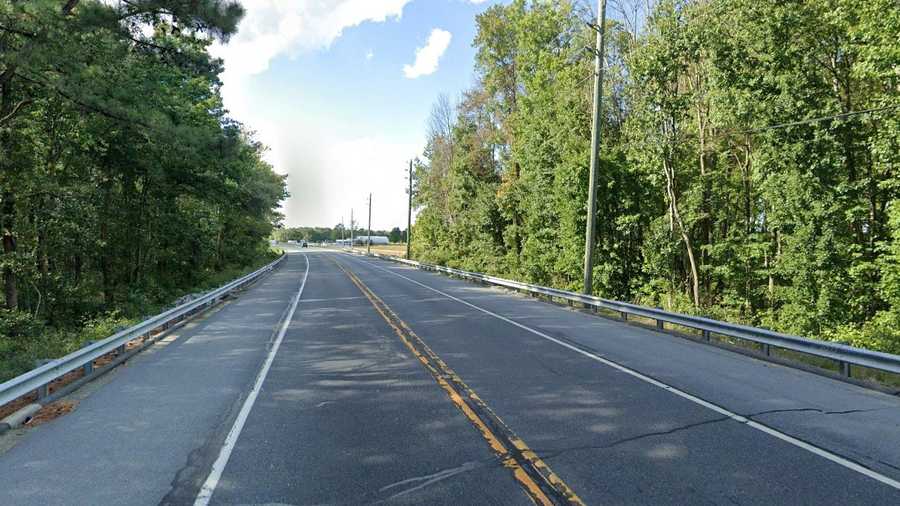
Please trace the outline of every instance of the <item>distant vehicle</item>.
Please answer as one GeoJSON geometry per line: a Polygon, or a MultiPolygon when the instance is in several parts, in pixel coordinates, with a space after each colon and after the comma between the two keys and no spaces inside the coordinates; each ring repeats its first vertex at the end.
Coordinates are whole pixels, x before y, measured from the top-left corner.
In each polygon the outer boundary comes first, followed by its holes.
{"type": "Polygon", "coordinates": [[[385,236],[376,236],[358,236],[354,238],[354,244],[360,244],[364,245],[368,243],[374,245],[386,245],[390,243],[389,237],[385,236]]]}
{"type": "Polygon", "coordinates": [[[287,243],[290,244],[297,244],[297,241],[295,240],[288,240],[287,243]]]}
{"type": "Polygon", "coordinates": [[[302,248],[307,248],[308,246],[308,245],[307,241],[304,240],[300,242],[301,249],[302,248]]]}

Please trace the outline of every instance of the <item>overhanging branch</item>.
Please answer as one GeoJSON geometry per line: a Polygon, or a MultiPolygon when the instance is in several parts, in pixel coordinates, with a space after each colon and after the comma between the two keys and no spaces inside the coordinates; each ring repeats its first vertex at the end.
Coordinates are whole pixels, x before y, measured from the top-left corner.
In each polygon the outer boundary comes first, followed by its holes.
{"type": "Polygon", "coordinates": [[[24,99],[16,104],[9,113],[0,119],[0,127],[6,123],[13,118],[19,113],[21,109],[28,105],[32,103],[33,101],[29,99],[24,99]]]}

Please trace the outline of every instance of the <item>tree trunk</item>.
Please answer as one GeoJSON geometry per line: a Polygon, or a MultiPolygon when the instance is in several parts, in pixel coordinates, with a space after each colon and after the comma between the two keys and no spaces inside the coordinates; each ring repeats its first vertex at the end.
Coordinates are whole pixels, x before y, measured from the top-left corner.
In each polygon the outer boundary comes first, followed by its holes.
{"type": "Polygon", "coordinates": [[[677,195],[675,185],[675,174],[674,167],[668,159],[664,159],[664,171],[666,176],[667,188],[667,192],[670,203],[671,216],[674,222],[678,225],[679,231],[686,248],[691,274],[692,299],[695,307],[700,307],[699,292],[699,280],[697,264],[693,249],[692,242],[681,217],[677,204],[677,195]]]}
{"type": "MultiPolygon", "coordinates": [[[[522,246],[522,239],[521,235],[522,223],[522,217],[518,207],[518,201],[516,201],[516,206],[514,210],[513,217],[515,234],[514,237],[514,243],[515,253],[517,257],[521,254],[522,246]]],[[[515,160],[514,165],[514,177],[517,184],[521,175],[521,168],[519,162],[515,160]]]]}
{"type": "Polygon", "coordinates": [[[102,279],[102,284],[104,303],[107,307],[111,307],[114,301],[112,271],[110,263],[109,242],[109,231],[108,227],[111,204],[112,182],[107,179],[104,183],[104,202],[100,224],[100,239],[103,245],[99,260],[102,279]]]}
{"type": "Polygon", "coordinates": [[[878,213],[878,183],[874,174],[872,159],[867,159],[867,187],[868,199],[869,239],[868,243],[870,258],[876,257],[876,242],[880,237],[880,223],[878,213]]]}
{"type": "MultiPolygon", "coordinates": [[[[112,288],[112,281],[111,270],[108,251],[107,253],[108,246],[104,246],[104,251],[101,252],[100,261],[104,302],[107,307],[112,307],[114,296],[112,288]]],[[[104,220],[100,227],[100,233],[101,241],[105,243],[108,241],[108,227],[104,220]]]]}
{"type": "Polygon", "coordinates": [[[775,283],[773,271],[775,263],[777,260],[780,253],[780,239],[778,229],[773,230],[776,249],[774,254],[774,258],[770,261],[769,259],[768,250],[767,251],[767,262],[766,267],[768,274],[768,293],[771,305],[774,300],[775,283]]]}
{"type": "Polygon", "coordinates": [[[216,267],[219,271],[224,268],[224,233],[226,225],[221,209],[217,209],[218,229],[216,240],[216,267]]]}
{"type": "MultiPolygon", "coordinates": [[[[14,233],[15,217],[15,195],[9,190],[3,192],[2,199],[2,231],[3,235],[2,239],[4,256],[9,260],[16,253],[17,245],[16,237],[14,233]]],[[[5,307],[10,310],[18,310],[18,302],[17,276],[11,265],[6,264],[3,269],[3,276],[5,303],[5,307]]]]}
{"type": "MultiPolygon", "coordinates": [[[[702,243],[708,245],[711,241],[710,225],[711,219],[711,206],[709,201],[711,192],[707,174],[706,145],[706,126],[699,104],[697,110],[697,115],[699,138],[699,161],[700,175],[702,187],[702,195],[701,210],[703,218],[701,224],[702,243]]],[[[708,263],[708,253],[704,249],[701,254],[701,260],[704,265],[708,263]]]]}
{"type": "Polygon", "coordinates": [[[41,307],[42,293],[49,293],[50,283],[49,275],[50,267],[47,242],[47,234],[46,229],[43,223],[39,221],[37,234],[38,260],[38,268],[40,275],[38,294],[38,302],[33,313],[36,317],[40,313],[41,307]]]}
{"type": "Polygon", "coordinates": [[[80,253],[75,253],[73,260],[73,283],[75,287],[79,286],[81,281],[82,275],[83,265],[83,261],[82,257],[80,253]]]}
{"type": "MultiPolygon", "coordinates": [[[[9,262],[15,253],[17,248],[15,232],[15,194],[8,189],[4,189],[2,195],[2,202],[0,202],[0,227],[2,234],[3,253],[7,260],[7,264],[3,268],[3,278],[5,302],[5,308],[12,310],[18,309],[18,295],[16,274],[9,262]]],[[[0,117],[5,122],[10,122],[18,109],[12,105],[12,80],[15,70],[15,65],[9,65],[0,77],[0,117]]],[[[2,133],[2,139],[3,143],[2,148],[8,152],[9,133],[2,133]]],[[[9,167],[2,167],[0,170],[9,171],[9,167]]]]}

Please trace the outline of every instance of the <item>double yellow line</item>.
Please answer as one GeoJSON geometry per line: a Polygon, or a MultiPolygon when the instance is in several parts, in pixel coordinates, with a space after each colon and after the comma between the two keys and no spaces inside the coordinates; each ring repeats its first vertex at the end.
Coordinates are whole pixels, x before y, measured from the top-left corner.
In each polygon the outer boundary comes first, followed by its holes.
{"type": "Polygon", "coordinates": [[[435,354],[425,342],[352,272],[332,257],[335,263],[364,294],[405,345],[422,364],[457,407],[481,433],[499,459],[503,466],[511,470],[515,479],[522,485],[526,493],[536,504],[545,505],[571,504],[576,505],[584,504],[571,488],[551,470],[549,466],[517,436],[453,370],[435,354]]]}

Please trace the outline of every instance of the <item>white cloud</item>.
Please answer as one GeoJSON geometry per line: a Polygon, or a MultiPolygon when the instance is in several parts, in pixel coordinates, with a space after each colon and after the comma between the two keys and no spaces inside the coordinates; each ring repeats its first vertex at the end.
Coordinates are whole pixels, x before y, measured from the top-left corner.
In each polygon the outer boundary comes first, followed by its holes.
{"type": "Polygon", "coordinates": [[[410,79],[414,79],[425,75],[429,75],[435,72],[438,67],[439,60],[449,46],[452,36],[450,32],[436,28],[433,29],[425,46],[417,49],[415,61],[412,65],[404,65],[403,70],[405,76],[410,79]]]}
{"type": "Polygon", "coordinates": [[[344,29],[366,22],[383,22],[390,18],[400,18],[404,7],[410,0],[242,0],[247,13],[240,24],[238,33],[226,44],[215,44],[211,50],[214,55],[223,58],[226,66],[224,79],[227,83],[231,77],[253,75],[266,71],[273,58],[282,54],[326,48],[341,35],[344,29]]]}
{"type": "MultiPolygon", "coordinates": [[[[237,34],[226,44],[217,44],[212,48],[213,54],[225,60],[223,97],[230,114],[257,132],[257,138],[270,147],[265,159],[273,164],[277,172],[289,175],[288,184],[292,197],[282,204],[289,226],[308,225],[334,226],[342,216],[349,222],[349,207],[355,207],[358,221],[364,212],[364,201],[370,191],[374,193],[373,228],[405,226],[406,216],[405,173],[406,161],[421,150],[422,140],[397,139],[391,136],[363,137],[348,134],[323,118],[301,114],[284,117],[268,117],[266,112],[267,99],[254,88],[254,76],[265,72],[275,58],[326,49],[340,37],[344,30],[368,22],[382,22],[400,18],[404,8],[411,0],[241,0],[247,12],[237,34]]],[[[367,59],[376,57],[374,47],[362,54],[367,59]]]]}
{"type": "Polygon", "coordinates": [[[292,197],[284,203],[283,211],[288,226],[334,226],[342,217],[349,226],[351,207],[358,225],[366,222],[366,202],[369,192],[373,193],[372,227],[376,229],[389,229],[395,226],[405,228],[407,207],[406,186],[406,169],[408,160],[422,148],[419,142],[407,142],[386,136],[357,137],[344,135],[337,129],[322,129],[317,125],[304,124],[300,119],[290,125],[285,125],[277,135],[279,144],[284,148],[274,161],[278,165],[290,167],[288,185],[292,197]]]}

